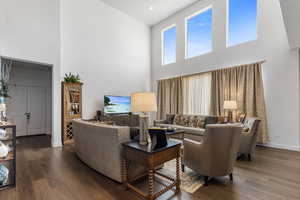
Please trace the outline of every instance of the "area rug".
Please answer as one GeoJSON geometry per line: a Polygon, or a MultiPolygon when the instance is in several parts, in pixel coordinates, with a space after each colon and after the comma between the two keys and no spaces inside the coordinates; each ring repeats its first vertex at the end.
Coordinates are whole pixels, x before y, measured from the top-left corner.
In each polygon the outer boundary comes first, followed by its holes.
{"type": "MultiPolygon", "coordinates": [[[[181,190],[182,190],[188,193],[192,194],[195,192],[204,185],[204,177],[196,173],[190,169],[186,167],[185,168],[185,172],[181,172],[181,190]]],[[[163,168],[159,170],[162,173],[175,178],[176,172],[176,160],[173,160],[166,163],[165,164],[163,168]]]]}

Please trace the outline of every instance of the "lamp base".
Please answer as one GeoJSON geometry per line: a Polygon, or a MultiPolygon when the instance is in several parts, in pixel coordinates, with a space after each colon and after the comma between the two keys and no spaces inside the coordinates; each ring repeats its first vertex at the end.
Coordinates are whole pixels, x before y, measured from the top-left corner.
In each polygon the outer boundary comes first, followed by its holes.
{"type": "Polygon", "coordinates": [[[148,131],[149,120],[149,116],[148,116],[144,114],[145,115],[140,115],[140,129],[139,144],[142,145],[147,145],[151,143],[151,139],[148,131]]]}
{"type": "Polygon", "coordinates": [[[228,111],[228,121],[227,119],[228,123],[233,123],[233,112],[232,111],[228,111]]]}

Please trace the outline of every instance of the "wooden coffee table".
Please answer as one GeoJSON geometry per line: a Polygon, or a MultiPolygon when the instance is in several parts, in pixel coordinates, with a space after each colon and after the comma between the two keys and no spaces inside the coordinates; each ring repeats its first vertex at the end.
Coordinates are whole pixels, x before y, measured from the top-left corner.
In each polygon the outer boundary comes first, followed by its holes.
{"type": "Polygon", "coordinates": [[[167,146],[159,149],[153,150],[148,146],[143,146],[136,142],[130,142],[122,144],[124,148],[123,171],[123,183],[125,187],[130,189],[143,198],[147,200],[153,200],[168,191],[176,187],[175,194],[180,193],[180,153],[181,143],[176,141],[169,140],[167,146]],[[148,170],[148,179],[149,177],[148,186],[148,193],[145,193],[131,184],[132,180],[128,180],[128,161],[132,161],[145,166],[148,170]],[[172,160],[176,158],[176,179],[173,178],[156,171],[155,168],[161,165],[168,161],[172,160]],[[155,176],[164,178],[170,182],[169,186],[168,184],[163,184],[164,188],[156,192],[154,190],[154,186],[155,176]]]}
{"type": "Polygon", "coordinates": [[[167,130],[166,135],[168,139],[173,138],[179,139],[183,140],[184,139],[184,135],[185,131],[184,130],[176,129],[172,131],[168,131],[167,130]]]}

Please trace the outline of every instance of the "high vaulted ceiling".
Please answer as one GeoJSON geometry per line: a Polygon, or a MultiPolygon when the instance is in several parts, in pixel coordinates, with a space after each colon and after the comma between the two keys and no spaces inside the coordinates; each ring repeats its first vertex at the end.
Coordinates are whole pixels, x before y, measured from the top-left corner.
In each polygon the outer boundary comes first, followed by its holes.
{"type": "Polygon", "coordinates": [[[111,6],[118,9],[123,12],[145,23],[146,24],[151,26],[156,24],[180,10],[199,0],[100,0],[111,6]]]}

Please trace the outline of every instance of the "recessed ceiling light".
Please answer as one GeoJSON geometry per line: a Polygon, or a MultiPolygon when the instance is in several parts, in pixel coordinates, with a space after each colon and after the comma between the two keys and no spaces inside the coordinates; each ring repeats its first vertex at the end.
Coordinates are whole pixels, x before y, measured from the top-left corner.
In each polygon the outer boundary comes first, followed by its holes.
{"type": "Polygon", "coordinates": [[[149,10],[152,11],[153,10],[153,6],[151,6],[153,5],[149,6],[149,10]]]}

